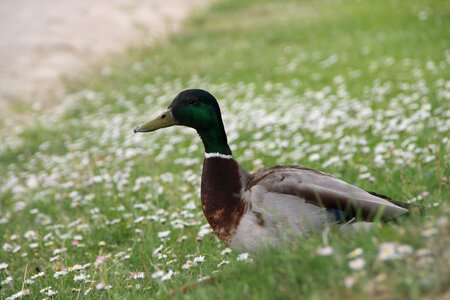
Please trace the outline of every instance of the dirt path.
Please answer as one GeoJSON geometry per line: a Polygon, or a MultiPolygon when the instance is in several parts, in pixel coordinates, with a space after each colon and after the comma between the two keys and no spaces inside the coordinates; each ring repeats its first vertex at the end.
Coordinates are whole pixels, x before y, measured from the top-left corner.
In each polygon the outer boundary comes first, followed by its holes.
{"type": "Polygon", "coordinates": [[[207,0],[41,0],[5,0],[0,2],[0,114],[5,116],[11,106],[18,103],[31,104],[36,110],[47,104],[46,99],[65,94],[60,80],[61,76],[72,76],[107,53],[118,52],[133,44],[145,44],[152,43],[154,39],[179,28],[180,22],[193,8],[206,4],[207,0]]]}

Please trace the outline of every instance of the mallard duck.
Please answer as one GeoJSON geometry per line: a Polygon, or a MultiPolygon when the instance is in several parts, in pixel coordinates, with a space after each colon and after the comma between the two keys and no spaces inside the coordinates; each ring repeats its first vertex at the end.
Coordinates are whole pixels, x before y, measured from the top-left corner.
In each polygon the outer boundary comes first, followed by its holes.
{"type": "Polygon", "coordinates": [[[337,225],[345,228],[366,224],[377,219],[386,220],[392,219],[409,211],[408,204],[392,200],[385,196],[363,190],[325,173],[301,166],[275,166],[252,174],[244,170],[233,157],[229,146],[218,103],[214,96],[206,91],[198,89],[190,89],[182,92],[175,97],[166,111],[154,119],[135,127],[134,132],[149,132],[175,125],[187,126],[196,130],[203,143],[205,151],[201,183],[201,199],[203,211],[206,218],[217,237],[234,249],[252,252],[269,245],[277,245],[281,241],[294,235],[303,237],[314,231],[320,230],[329,225],[337,225]]]}

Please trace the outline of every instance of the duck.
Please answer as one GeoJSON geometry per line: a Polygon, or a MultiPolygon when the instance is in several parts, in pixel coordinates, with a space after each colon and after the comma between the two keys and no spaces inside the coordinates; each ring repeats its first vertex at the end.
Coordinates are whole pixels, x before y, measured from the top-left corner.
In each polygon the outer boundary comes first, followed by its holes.
{"type": "Polygon", "coordinates": [[[232,249],[249,252],[256,252],[268,246],[276,246],[283,242],[297,237],[305,238],[311,234],[331,226],[338,226],[342,229],[348,230],[364,228],[378,220],[385,221],[394,219],[411,211],[411,205],[404,202],[393,200],[381,194],[369,192],[326,173],[299,165],[278,165],[253,173],[247,172],[234,158],[230,149],[218,102],[212,94],[202,89],[188,89],[179,93],[172,101],[166,110],[155,118],[134,128],[134,133],[152,132],[164,128],[177,125],[193,128],[198,134],[204,146],[204,156],[201,179],[201,201],[203,212],[215,235],[232,249]]]}

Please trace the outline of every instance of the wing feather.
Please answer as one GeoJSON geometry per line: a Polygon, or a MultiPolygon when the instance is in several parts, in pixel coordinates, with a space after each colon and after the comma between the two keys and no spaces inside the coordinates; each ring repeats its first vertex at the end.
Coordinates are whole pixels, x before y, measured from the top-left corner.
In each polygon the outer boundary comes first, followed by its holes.
{"type": "Polygon", "coordinates": [[[252,178],[247,185],[247,190],[251,191],[256,186],[264,187],[267,192],[296,196],[299,197],[308,203],[329,209],[336,209],[341,210],[352,215],[358,216],[367,221],[371,221],[379,215],[382,220],[389,220],[407,212],[409,210],[395,204],[390,201],[369,193],[355,186],[349,184],[341,180],[321,172],[305,168],[292,166],[282,167],[278,166],[263,171],[259,173],[253,174],[252,178]]]}

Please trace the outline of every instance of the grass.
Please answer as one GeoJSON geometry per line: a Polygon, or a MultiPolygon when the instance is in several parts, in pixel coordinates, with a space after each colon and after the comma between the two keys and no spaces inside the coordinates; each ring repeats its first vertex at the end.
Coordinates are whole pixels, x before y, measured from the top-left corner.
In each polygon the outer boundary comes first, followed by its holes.
{"type": "Polygon", "coordinates": [[[32,124],[18,126],[7,122],[0,132],[0,169],[0,233],[1,239],[0,266],[0,299],[25,290],[30,298],[47,297],[49,285],[59,298],[108,298],[273,299],[371,298],[384,299],[446,299],[449,294],[449,151],[450,4],[446,1],[350,1],[243,1],[221,0],[191,19],[182,32],[154,47],[130,50],[126,55],[112,58],[77,81],[69,83],[71,94],[54,110],[34,115],[32,124]],[[364,188],[427,207],[426,215],[400,219],[396,222],[377,226],[372,231],[347,236],[334,229],[251,256],[251,260],[243,260],[238,252],[224,253],[225,247],[209,232],[199,201],[199,191],[202,151],[199,140],[190,129],[173,128],[147,135],[133,135],[133,127],[162,111],[180,90],[196,86],[211,91],[219,100],[234,156],[248,171],[277,164],[302,164],[325,171],[364,188]],[[320,255],[324,247],[332,247],[329,256],[320,255]],[[199,284],[199,278],[213,278],[199,284]],[[363,249],[358,256],[351,251],[363,249]]]}

